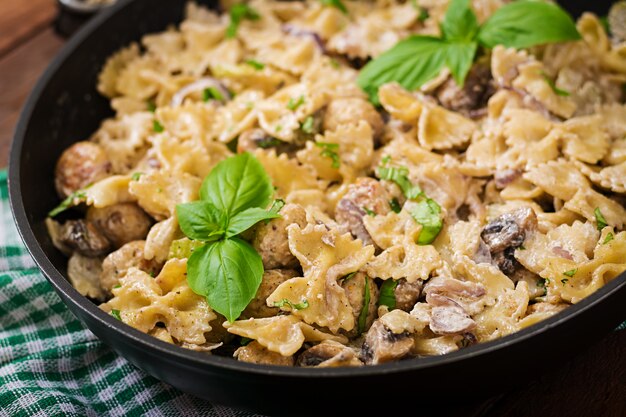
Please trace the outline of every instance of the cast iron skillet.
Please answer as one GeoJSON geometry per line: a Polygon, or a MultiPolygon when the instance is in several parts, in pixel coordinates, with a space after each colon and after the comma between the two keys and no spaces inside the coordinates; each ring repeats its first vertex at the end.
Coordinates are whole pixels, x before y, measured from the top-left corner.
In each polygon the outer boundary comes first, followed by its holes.
{"type": "MultiPolygon", "coordinates": [[[[71,39],[38,82],[24,109],[16,131],[10,157],[9,182],[11,204],[20,234],[38,266],[70,309],[91,331],[125,358],[154,376],[182,390],[221,404],[240,407],[262,413],[292,415],[337,411],[339,405],[355,414],[372,412],[379,408],[387,413],[408,404],[416,410],[498,393],[564,360],[615,328],[626,316],[626,273],[622,275],[589,297],[552,318],[512,335],[443,356],[409,360],[372,367],[328,369],[284,368],[240,363],[230,358],[213,356],[187,350],[165,343],[121,323],[81,295],[65,279],[67,259],[53,247],[44,226],[45,213],[59,203],[53,187],[53,167],[60,153],[72,143],[87,138],[111,112],[107,101],[95,91],[97,75],[106,57],[121,47],[139,39],[144,34],[161,30],[182,19],[184,0],[125,0],[99,15],[71,39]]],[[[600,15],[607,12],[609,1],[570,1],[565,2],[574,15],[592,7],[600,15]]],[[[203,1],[214,8],[216,1],[203,1]]]]}

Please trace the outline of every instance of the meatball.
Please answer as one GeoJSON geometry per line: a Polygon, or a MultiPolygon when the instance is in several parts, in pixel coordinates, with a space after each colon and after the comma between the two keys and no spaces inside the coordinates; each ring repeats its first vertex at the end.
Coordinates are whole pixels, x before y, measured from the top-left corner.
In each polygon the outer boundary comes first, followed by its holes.
{"type": "Polygon", "coordinates": [[[91,223],[82,219],[77,220],[69,220],[61,226],[60,233],[58,239],[61,246],[66,248],[71,252],[75,251],[87,257],[96,257],[104,255],[110,251],[111,245],[107,238],[91,223]]]}
{"type": "Polygon", "coordinates": [[[354,237],[361,240],[365,246],[373,243],[371,237],[364,226],[363,219],[367,213],[373,213],[379,215],[389,214],[390,208],[389,202],[391,198],[389,194],[379,181],[368,177],[357,178],[355,183],[350,185],[347,192],[344,196],[338,203],[335,210],[335,220],[341,225],[346,227],[354,237]]]}
{"type": "Polygon", "coordinates": [[[111,175],[112,171],[112,165],[102,147],[94,143],[84,141],[76,143],[64,151],[58,161],[55,170],[55,186],[58,193],[63,199],[74,192],[111,175]]]}
{"type": "Polygon", "coordinates": [[[305,367],[324,367],[347,366],[359,366],[363,364],[357,357],[356,352],[351,348],[334,341],[323,341],[323,342],[308,349],[301,353],[297,359],[296,366],[305,367]]]}
{"type": "Polygon", "coordinates": [[[330,102],[324,115],[323,126],[325,130],[335,131],[341,125],[357,123],[362,120],[366,121],[371,127],[375,137],[381,137],[384,127],[384,122],[382,117],[371,103],[361,98],[339,98],[330,102]]]}
{"type": "Polygon", "coordinates": [[[132,203],[122,203],[102,208],[91,207],[88,211],[86,216],[87,220],[95,225],[112,244],[116,249],[129,242],[145,239],[152,224],[150,217],[138,206],[132,203]]]}
{"type": "Polygon", "coordinates": [[[281,268],[294,268],[300,265],[289,249],[287,230],[287,226],[295,223],[301,227],[305,227],[307,223],[305,210],[300,206],[295,204],[287,204],[281,209],[280,213],[281,217],[270,221],[267,223],[261,222],[256,228],[253,243],[254,248],[262,257],[264,268],[267,270],[281,268]]]}
{"type": "Polygon", "coordinates": [[[280,312],[280,308],[267,306],[266,300],[276,289],[282,283],[291,278],[298,276],[298,274],[295,270],[277,269],[265,271],[260,285],[255,296],[242,313],[242,318],[249,318],[253,317],[258,318],[265,318],[275,316],[280,312]]]}
{"type": "Polygon", "coordinates": [[[398,280],[394,292],[396,303],[396,307],[407,312],[411,311],[418,300],[421,294],[423,287],[423,281],[418,279],[414,282],[408,282],[405,278],[398,280]]]}
{"type": "Polygon", "coordinates": [[[102,272],[100,276],[100,285],[106,292],[110,293],[112,288],[119,283],[119,279],[126,275],[127,271],[133,267],[137,268],[150,274],[155,275],[160,271],[162,264],[154,260],[146,260],[144,257],[144,252],[145,241],[141,240],[127,243],[117,250],[109,254],[104,260],[102,264],[102,272]]]}
{"type": "Polygon", "coordinates": [[[354,319],[356,324],[354,329],[347,334],[350,336],[358,336],[359,333],[367,330],[372,325],[377,313],[377,304],[379,292],[378,288],[374,280],[368,277],[362,272],[358,272],[354,276],[344,279],[341,285],[344,290],[350,304],[353,310],[354,319]],[[362,329],[360,329],[358,324],[360,316],[364,308],[365,297],[366,295],[365,288],[366,282],[369,288],[369,304],[367,307],[367,315],[362,329]]]}
{"type": "Polygon", "coordinates": [[[237,360],[245,362],[265,365],[294,366],[294,360],[293,356],[282,356],[281,354],[274,352],[268,350],[256,341],[253,341],[245,346],[240,347],[235,351],[234,356],[237,360]]]}

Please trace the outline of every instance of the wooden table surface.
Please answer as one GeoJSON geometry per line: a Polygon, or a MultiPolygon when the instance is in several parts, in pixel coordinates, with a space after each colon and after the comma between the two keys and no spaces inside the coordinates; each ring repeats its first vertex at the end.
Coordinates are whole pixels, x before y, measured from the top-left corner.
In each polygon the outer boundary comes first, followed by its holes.
{"type": "MultiPolygon", "coordinates": [[[[494,398],[477,398],[475,404],[469,404],[461,409],[450,410],[442,407],[439,416],[607,416],[626,417],[626,331],[612,333],[594,346],[554,371],[543,375],[523,387],[494,398]]],[[[55,0],[0,0],[0,168],[7,166],[8,151],[14,128],[24,101],[39,76],[63,44],[65,40],[55,33],[53,26],[57,12],[55,0]]],[[[537,374],[541,373],[541,363],[538,359],[537,374]]],[[[468,384],[472,384],[472,377],[468,374],[468,384]]]]}

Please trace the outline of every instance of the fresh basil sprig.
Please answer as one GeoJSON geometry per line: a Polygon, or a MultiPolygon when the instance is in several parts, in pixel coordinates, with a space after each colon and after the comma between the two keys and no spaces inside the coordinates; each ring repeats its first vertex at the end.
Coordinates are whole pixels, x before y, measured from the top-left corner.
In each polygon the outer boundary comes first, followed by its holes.
{"type": "Polygon", "coordinates": [[[378,95],[378,87],[390,82],[397,82],[408,90],[414,90],[436,77],[444,68],[448,69],[457,83],[462,86],[474,60],[479,45],[489,49],[501,44],[506,47],[523,48],[548,43],[581,39],[574,22],[565,11],[555,4],[534,0],[520,0],[501,7],[481,26],[477,22],[476,16],[470,7],[470,0],[452,0],[441,25],[441,37],[415,35],[401,41],[392,48],[367,64],[360,73],[356,83],[367,93],[374,104],[379,104],[378,95]]]}
{"type": "Polygon", "coordinates": [[[273,189],[270,178],[256,158],[247,152],[221,161],[205,179],[201,188],[199,201],[177,205],[176,210],[180,228],[187,237],[195,241],[202,242],[202,246],[194,247],[187,264],[188,272],[187,279],[190,287],[195,293],[205,296],[209,305],[216,311],[223,315],[231,322],[237,319],[255,295],[261,282],[264,271],[261,257],[251,245],[237,236],[262,220],[280,217],[278,213],[265,210],[271,200],[273,189]]]}

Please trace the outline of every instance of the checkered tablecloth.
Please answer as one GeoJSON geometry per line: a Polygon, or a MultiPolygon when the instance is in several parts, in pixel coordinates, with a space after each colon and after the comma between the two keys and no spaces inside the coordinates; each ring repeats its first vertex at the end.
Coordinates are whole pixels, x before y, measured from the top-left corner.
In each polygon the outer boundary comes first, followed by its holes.
{"type": "Polygon", "coordinates": [[[25,249],[16,231],[9,207],[5,171],[0,171],[0,417],[98,416],[197,416],[248,417],[254,414],[217,406],[183,393],[137,369],[102,343],[71,314],[39,271],[25,249]]]}

